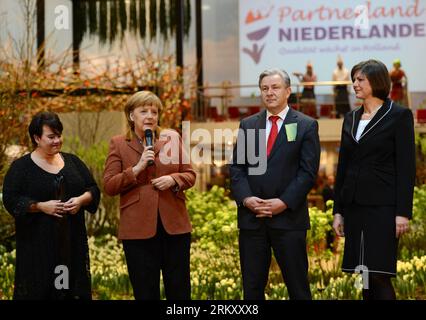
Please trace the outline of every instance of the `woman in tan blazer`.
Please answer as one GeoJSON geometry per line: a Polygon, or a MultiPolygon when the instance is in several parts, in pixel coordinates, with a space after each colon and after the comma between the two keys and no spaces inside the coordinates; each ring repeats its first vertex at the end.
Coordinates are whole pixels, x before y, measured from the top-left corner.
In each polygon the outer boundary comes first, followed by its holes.
{"type": "Polygon", "coordinates": [[[111,196],[120,195],[120,213],[119,236],[123,243],[130,279],[136,299],[160,300],[160,271],[162,272],[166,298],[176,300],[190,299],[190,245],[192,229],[189,216],[186,208],[184,190],[194,186],[196,175],[184,150],[180,135],[175,130],[160,130],[158,124],[162,107],[160,99],[151,91],[140,91],[133,95],[127,102],[124,110],[130,129],[126,136],[116,136],[111,139],[109,151],[105,166],[104,177],[105,192],[111,196]],[[153,146],[147,146],[146,130],[151,130],[153,134],[153,146]]]}

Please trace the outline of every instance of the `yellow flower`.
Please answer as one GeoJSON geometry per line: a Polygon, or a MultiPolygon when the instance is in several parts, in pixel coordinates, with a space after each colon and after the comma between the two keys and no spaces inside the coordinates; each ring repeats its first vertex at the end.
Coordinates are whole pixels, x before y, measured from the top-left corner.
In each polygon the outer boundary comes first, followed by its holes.
{"type": "Polygon", "coordinates": [[[222,232],[227,233],[231,232],[231,230],[230,226],[223,226],[222,228],[222,232]]]}

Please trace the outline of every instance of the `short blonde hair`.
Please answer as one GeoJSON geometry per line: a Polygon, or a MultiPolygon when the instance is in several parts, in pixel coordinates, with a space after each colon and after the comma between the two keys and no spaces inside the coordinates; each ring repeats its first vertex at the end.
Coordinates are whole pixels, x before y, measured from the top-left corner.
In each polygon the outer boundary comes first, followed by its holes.
{"type": "MultiPolygon", "coordinates": [[[[134,132],[134,122],[130,119],[130,115],[133,110],[137,108],[142,106],[151,105],[157,107],[159,120],[163,106],[161,100],[157,95],[150,91],[144,90],[146,91],[140,91],[132,95],[128,100],[125,106],[124,110],[125,114],[130,130],[134,132]]],[[[158,126],[159,129],[159,123],[158,126]]]]}

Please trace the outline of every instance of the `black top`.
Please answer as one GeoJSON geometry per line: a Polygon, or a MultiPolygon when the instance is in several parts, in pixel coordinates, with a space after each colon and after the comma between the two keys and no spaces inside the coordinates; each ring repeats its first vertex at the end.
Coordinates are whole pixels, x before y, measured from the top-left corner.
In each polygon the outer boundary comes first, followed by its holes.
{"type": "Polygon", "coordinates": [[[35,163],[28,154],[14,161],[6,175],[3,187],[3,202],[9,213],[15,218],[16,232],[16,265],[14,299],[63,299],[73,297],[91,299],[91,291],[90,268],[84,210],[94,213],[97,209],[100,198],[100,191],[90,172],[83,162],[76,155],[61,153],[65,164],[58,174],[53,174],[44,170],[35,163]],[[74,215],[69,214],[61,218],[39,212],[35,213],[27,212],[32,203],[59,199],[65,202],[72,197],[79,196],[89,190],[93,197],[93,201],[74,215]],[[66,286],[66,273],[60,265],[67,265],[69,272],[69,290],[56,289],[57,284],[66,286]]]}
{"type": "Polygon", "coordinates": [[[345,206],[353,204],[368,206],[395,206],[396,215],[412,218],[413,193],[416,173],[415,154],[414,123],[412,111],[387,99],[365,128],[359,140],[355,140],[357,131],[363,111],[363,107],[347,113],[344,119],[342,130],[342,136],[336,177],[334,206],[333,213],[339,213],[344,215],[345,206]]]}

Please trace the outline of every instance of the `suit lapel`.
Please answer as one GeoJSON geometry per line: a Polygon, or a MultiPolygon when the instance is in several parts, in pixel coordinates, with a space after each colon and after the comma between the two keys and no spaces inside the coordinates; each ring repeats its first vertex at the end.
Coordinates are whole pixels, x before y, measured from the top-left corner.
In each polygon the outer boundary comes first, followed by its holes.
{"type": "Polygon", "coordinates": [[[266,156],[266,110],[265,110],[259,114],[256,120],[255,127],[256,132],[255,137],[255,154],[258,155],[260,154],[260,149],[264,149],[264,153],[266,156]]]}
{"type": "Polygon", "coordinates": [[[356,135],[360,121],[361,117],[363,113],[363,107],[359,107],[359,108],[353,111],[352,117],[351,134],[352,137],[354,141],[358,143],[358,142],[356,139],[356,135]]]}
{"type": "Polygon", "coordinates": [[[140,154],[142,154],[143,150],[143,147],[141,143],[140,143],[138,138],[134,135],[133,134],[133,138],[131,140],[127,140],[127,143],[130,148],[134,150],[140,154]]]}
{"type": "MultiPolygon", "coordinates": [[[[358,142],[359,143],[360,143],[370,136],[372,133],[377,131],[377,129],[381,128],[381,123],[388,113],[391,111],[393,103],[391,100],[387,99],[383,104],[383,105],[380,109],[374,116],[365,128],[362,133],[358,142]]],[[[359,114],[356,118],[356,128],[354,127],[352,133],[353,131],[353,136],[355,140],[356,131],[358,127],[362,113],[363,113],[363,106],[358,112],[359,114]]]]}
{"type": "Polygon", "coordinates": [[[166,143],[168,141],[164,140],[159,140],[157,139],[154,144],[154,152],[156,156],[159,152],[160,152],[162,148],[166,143]]]}
{"type": "Polygon", "coordinates": [[[262,129],[266,129],[266,110],[265,110],[259,114],[256,121],[255,125],[255,129],[257,130],[262,129]]]}
{"type": "MultiPolygon", "coordinates": [[[[139,138],[135,136],[133,136],[132,140],[127,140],[127,143],[130,148],[134,150],[140,154],[142,154],[144,150],[144,146],[139,142],[139,138]]],[[[167,141],[163,140],[156,139],[155,143],[154,144],[154,152],[156,156],[160,151],[161,149],[167,141]]]]}

